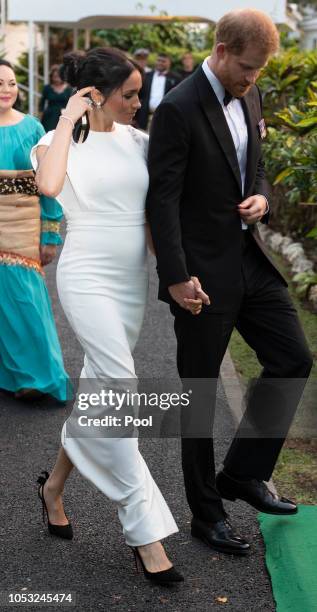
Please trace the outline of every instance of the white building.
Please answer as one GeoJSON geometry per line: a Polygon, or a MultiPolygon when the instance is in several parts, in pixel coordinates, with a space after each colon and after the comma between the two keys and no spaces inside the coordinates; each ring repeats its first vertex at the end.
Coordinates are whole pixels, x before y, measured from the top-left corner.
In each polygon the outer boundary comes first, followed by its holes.
{"type": "Polygon", "coordinates": [[[303,19],[300,25],[302,33],[302,44],[303,48],[308,50],[317,49],[317,12],[311,11],[306,12],[306,14],[303,19]]]}
{"type": "Polygon", "coordinates": [[[289,38],[293,39],[299,42],[302,48],[306,50],[313,50],[317,48],[317,13],[313,8],[305,7],[300,7],[295,3],[289,3],[287,6],[287,17],[286,24],[289,29],[289,38]]]}
{"type": "MultiPolygon", "coordinates": [[[[8,23],[7,21],[0,35],[0,50],[5,56],[7,60],[15,65],[20,55],[28,50],[28,41],[29,35],[27,23],[8,23]]],[[[39,51],[43,51],[43,36],[37,27],[36,32],[36,39],[35,41],[36,47],[39,51]]]]}

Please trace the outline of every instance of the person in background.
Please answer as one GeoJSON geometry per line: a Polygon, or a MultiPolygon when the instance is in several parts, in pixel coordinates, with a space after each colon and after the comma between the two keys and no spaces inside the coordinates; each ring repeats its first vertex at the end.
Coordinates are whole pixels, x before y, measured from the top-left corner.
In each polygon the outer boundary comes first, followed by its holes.
{"type": "Polygon", "coordinates": [[[182,80],[183,80],[189,76],[194,72],[195,68],[194,60],[193,56],[191,52],[187,52],[182,56],[181,60],[183,68],[179,70],[178,71],[178,75],[179,74],[182,80]]]}
{"type": "Polygon", "coordinates": [[[140,99],[142,106],[136,114],[136,125],[141,129],[146,130],[150,120],[154,112],[162,100],[165,94],[178,84],[181,81],[180,76],[176,73],[171,71],[171,59],[166,53],[160,53],[157,58],[155,69],[145,75],[144,81],[140,95],[140,99]]]}
{"type": "Polygon", "coordinates": [[[70,393],[69,379],[64,368],[62,355],[44,277],[43,266],[51,262],[56,254],[56,246],[60,243],[59,228],[62,212],[56,200],[39,195],[35,182],[29,152],[45,132],[43,128],[35,117],[18,112],[15,107],[18,96],[18,88],[14,71],[8,62],[0,59],[0,295],[0,389],[15,393],[16,397],[23,399],[33,399],[42,394],[49,394],[61,401],[67,400],[70,393]]]}
{"type": "Polygon", "coordinates": [[[147,65],[149,54],[150,53],[148,49],[144,48],[138,48],[134,53],[134,59],[143,70],[146,74],[147,73],[151,72],[151,68],[147,65]]]}
{"type": "Polygon", "coordinates": [[[68,100],[72,93],[72,88],[61,79],[59,72],[59,65],[52,65],[50,73],[50,83],[45,85],[44,86],[40,103],[40,110],[43,114],[42,115],[41,121],[46,132],[55,129],[59,119],[61,111],[67,104],[68,100]]]}

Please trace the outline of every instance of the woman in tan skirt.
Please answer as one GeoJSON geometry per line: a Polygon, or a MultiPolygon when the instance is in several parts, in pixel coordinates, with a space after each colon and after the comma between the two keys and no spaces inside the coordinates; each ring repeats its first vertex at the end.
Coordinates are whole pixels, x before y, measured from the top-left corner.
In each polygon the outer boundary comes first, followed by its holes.
{"type": "Polygon", "coordinates": [[[70,396],[70,382],[65,370],[47,288],[45,284],[43,266],[49,263],[56,254],[56,247],[61,241],[59,234],[59,225],[62,215],[60,205],[54,200],[38,194],[30,159],[30,150],[44,133],[44,129],[36,119],[29,115],[25,115],[14,108],[18,95],[18,89],[14,72],[9,63],[0,59],[0,296],[0,388],[14,393],[18,398],[29,399],[41,394],[49,394],[63,402],[70,396]]]}

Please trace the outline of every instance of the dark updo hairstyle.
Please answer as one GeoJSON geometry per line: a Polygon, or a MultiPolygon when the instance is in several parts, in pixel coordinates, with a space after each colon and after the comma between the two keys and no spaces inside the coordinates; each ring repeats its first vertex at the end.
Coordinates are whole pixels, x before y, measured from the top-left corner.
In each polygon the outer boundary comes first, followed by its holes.
{"type": "MultiPolygon", "coordinates": [[[[0,66],[5,66],[11,69],[14,73],[15,75],[15,71],[14,68],[11,63],[4,59],[0,59],[0,66]]],[[[18,93],[17,98],[13,106],[14,109],[20,111],[22,106],[20,96],[18,91],[18,93]]]]}
{"type": "Polygon", "coordinates": [[[68,82],[73,88],[80,89],[91,86],[97,89],[107,98],[125,82],[136,69],[143,76],[142,68],[133,60],[129,58],[119,49],[107,47],[90,49],[87,53],[81,52],[66,54],[62,65],[60,69],[60,75],[63,80],[68,82]]]}

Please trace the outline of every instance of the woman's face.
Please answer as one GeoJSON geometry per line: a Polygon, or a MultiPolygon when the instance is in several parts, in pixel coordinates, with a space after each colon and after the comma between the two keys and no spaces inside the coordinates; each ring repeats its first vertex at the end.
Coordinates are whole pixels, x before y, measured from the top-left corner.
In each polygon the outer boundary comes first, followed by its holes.
{"type": "Polygon", "coordinates": [[[51,75],[51,84],[57,86],[59,86],[63,84],[63,82],[61,78],[60,77],[59,72],[57,69],[53,71],[51,75]]]}
{"type": "Polygon", "coordinates": [[[16,101],[18,94],[18,88],[14,72],[11,68],[0,64],[0,112],[4,112],[7,110],[11,109],[16,101]]]}
{"type": "MultiPolygon", "coordinates": [[[[142,80],[140,72],[135,69],[124,83],[108,97],[106,102],[102,108],[105,113],[109,114],[113,121],[123,124],[127,124],[131,123],[136,112],[141,106],[138,95],[142,86],[142,80]]],[[[95,89],[95,96],[93,91],[91,97],[95,100],[102,100],[101,94],[95,89]]]]}

